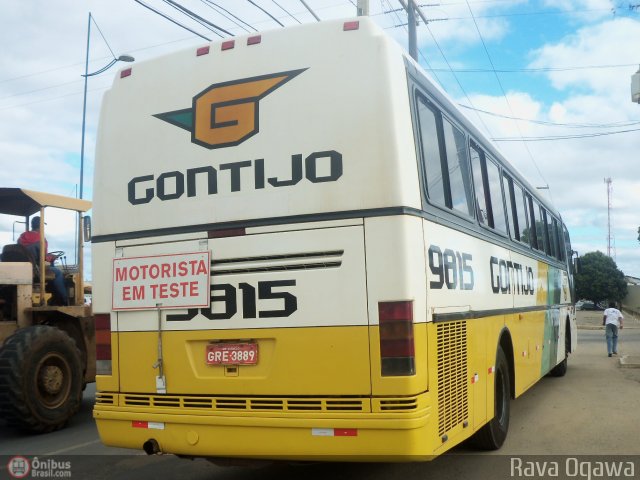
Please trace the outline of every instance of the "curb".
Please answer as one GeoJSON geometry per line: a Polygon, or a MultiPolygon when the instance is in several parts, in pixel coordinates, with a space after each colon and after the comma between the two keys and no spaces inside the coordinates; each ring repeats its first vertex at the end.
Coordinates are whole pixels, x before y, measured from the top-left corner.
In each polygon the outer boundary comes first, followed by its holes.
{"type": "MultiPolygon", "coordinates": [[[[578,330],[604,330],[605,328],[604,326],[592,325],[577,325],[578,330]]],[[[623,330],[622,331],[626,330],[639,329],[640,327],[634,326],[624,326],[623,330]]]]}
{"type": "Polygon", "coordinates": [[[623,356],[619,358],[619,361],[620,367],[627,368],[640,368],[640,356],[623,355],[623,356]]]}

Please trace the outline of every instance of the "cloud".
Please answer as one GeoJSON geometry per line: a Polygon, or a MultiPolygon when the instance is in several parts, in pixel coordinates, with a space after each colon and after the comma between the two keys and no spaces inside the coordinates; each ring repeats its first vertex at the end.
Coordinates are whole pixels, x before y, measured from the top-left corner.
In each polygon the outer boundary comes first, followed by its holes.
{"type": "MultiPolygon", "coordinates": [[[[617,18],[597,24],[581,28],[574,34],[557,43],[549,44],[535,50],[531,54],[532,60],[529,65],[530,68],[564,68],[570,66],[594,66],[628,64],[638,60],[639,56],[637,46],[640,35],[640,22],[629,18],[617,18]]],[[[611,99],[624,100],[622,107],[627,111],[631,111],[629,86],[630,76],[635,70],[634,65],[623,69],[599,68],[551,72],[547,75],[554,88],[561,90],[581,90],[591,92],[611,99]]]]}
{"type": "MultiPolygon", "coordinates": [[[[607,249],[607,190],[604,178],[613,178],[611,221],[614,240],[620,245],[619,267],[628,274],[640,275],[640,247],[637,243],[637,228],[640,224],[637,206],[640,202],[640,164],[637,160],[640,131],[629,133],[571,140],[528,142],[525,149],[523,142],[507,143],[499,142],[499,147],[533,185],[538,187],[543,181],[534,165],[534,161],[551,187],[551,197],[563,216],[581,253],[607,249]]],[[[565,126],[545,126],[482,115],[493,137],[554,136],[613,132],[640,127],[640,123],[623,126],[640,120],[640,109],[630,101],[629,83],[632,70],[594,68],[564,72],[547,72],[546,77],[552,86],[563,92],[564,97],[548,104],[526,92],[507,92],[510,108],[504,98],[481,95],[470,96],[475,107],[506,115],[541,121],[569,124],[565,126]],[[617,124],[606,128],[597,128],[596,124],[617,124]]],[[[640,38],[640,22],[621,17],[585,27],[555,43],[542,46],[532,52],[531,68],[561,68],[580,65],[604,65],[626,63],[637,56],[637,48],[630,38],[640,38]]]]}

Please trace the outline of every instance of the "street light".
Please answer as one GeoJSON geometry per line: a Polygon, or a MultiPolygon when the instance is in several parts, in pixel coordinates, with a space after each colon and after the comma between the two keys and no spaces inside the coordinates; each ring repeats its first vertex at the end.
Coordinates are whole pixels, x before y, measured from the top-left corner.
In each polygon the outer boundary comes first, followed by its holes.
{"type": "Polygon", "coordinates": [[[88,69],[91,27],[92,16],[89,12],[87,35],[87,41],[85,65],[84,82],[83,112],[82,117],[82,131],[80,163],[80,173],[79,198],[83,199],[83,184],[84,162],[85,131],[86,121],[87,86],[88,82],[88,77],[97,75],[103,73],[114,65],[119,61],[128,62],[134,62],[134,57],[127,55],[122,55],[117,58],[114,57],[108,64],[96,71],[88,74],[88,69]]]}
{"type": "MultiPolygon", "coordinates": [[[[88,78],[102,73],[109,69],[119,61],[128,62],[134,62],[134,57],[127,55],[122,55],[116,58],[112,51],[113,59],[106,65],[95,72],[89,73],[88,69],[90,45],[91,25],[93,18],[89,11],[88,22],[85,66],[84,81],[83,111],[82,116],[81,146],[80,159],[80,171],[79,194],[79,199],[83,198],[84,155],[85,139],[86,115],[87,91],[88,78]]],[[[83,260],[82,223],[82,215],[78,213],[77,264],[80,267],[83,260]]]]}

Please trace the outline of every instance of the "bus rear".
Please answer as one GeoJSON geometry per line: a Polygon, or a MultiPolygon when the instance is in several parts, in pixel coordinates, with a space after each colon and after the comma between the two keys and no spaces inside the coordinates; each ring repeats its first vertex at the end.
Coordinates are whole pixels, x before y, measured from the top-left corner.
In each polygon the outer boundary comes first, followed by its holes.
{"type": "Polygon", "coordinates": [[[107,445],[192,456],[297,459],[372,459],[429,457],[441,446],[429,405],[425,254],[422,219],[405,213],[422,208],[404,55],[371,21],[362,18],[357,22],[326,22],[220,41],[133,66],[120,72],[103,102],[95,168],[93,270],[99,370],[94,414],[102,441],[107,445]]]}

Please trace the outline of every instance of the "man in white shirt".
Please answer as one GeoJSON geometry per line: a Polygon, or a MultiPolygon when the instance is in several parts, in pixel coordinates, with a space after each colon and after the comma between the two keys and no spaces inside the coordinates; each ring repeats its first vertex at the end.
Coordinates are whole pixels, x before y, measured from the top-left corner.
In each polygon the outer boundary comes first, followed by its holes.
{"type": "Polygon", "coordinates": [[[610,301],[609,306],[604,312],[603,319],[603,324],[605,327],[605,333],[607,344],[608,356],[617,355],[618,328],[623,329],[623,315],[619,310],[615,308],[615,303],[611,302],[610,301]]]}

